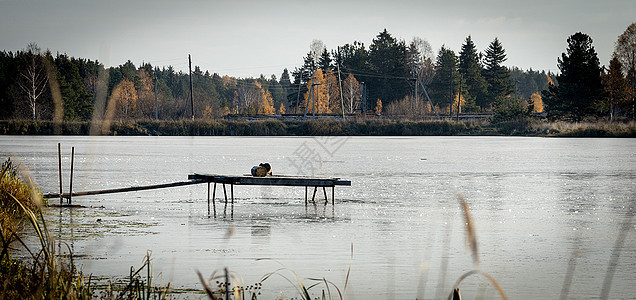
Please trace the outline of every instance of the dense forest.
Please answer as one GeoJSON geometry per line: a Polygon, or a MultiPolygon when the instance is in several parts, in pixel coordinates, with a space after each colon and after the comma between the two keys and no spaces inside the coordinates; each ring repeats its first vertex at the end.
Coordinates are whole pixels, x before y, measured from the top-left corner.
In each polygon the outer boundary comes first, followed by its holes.
{"type": "MultiPolygon", "coordinates": [[[[549,117],[579,119],[585,116],[616,115],[633,116],[634,63],[622,58],[618,45],[609,69],[601,67],[589,36],[577,37],[558,61],[561,75],[505,66],[506,55],[503,43],[496,38],[482,52],[476,48],[471,36],[467,37],[458,52],[443,46],[435,55],[428,41],[417,37],[408,42],[394,38],[385,28],[368,45],[357,41],[328,50],[320,40],[314,40],[300,67],[282,70],[280,77],[238,78],[204,71],[195,66],[190,74],[175,70],[170,66],[160,68],[147,63],[136,66],[131,60],[119,66],[106,68],[100,62],[43,50],[33,43],[17,53],[0,51],[0,119],[65,120],[129,120],[152,119],[168,120],[220,118],[229,115],[241,115],[305,113],[330,114],[374,112],[378,114],[419,118],[436,113],[446,115],[461,113],[496,113],[500,110],[516,110],[519,114],[544,111],[544,97],[552,104],[545,106],[549,117]],[[584,86],[594,88],[592,102],[577,110],[573,104],[565,103],[580,96],[567,94],[569,87],[559,83],[569,83],[572,71],[581,74],[582,70],[570,71],[570,61],[579,61],[580,53],[588,53],[581,59],[588,59],[593,67],[584,86]]],[[[632,24],[623,34],[627,50],[635,48],[633,41],[636,25],[632,24]]]]}

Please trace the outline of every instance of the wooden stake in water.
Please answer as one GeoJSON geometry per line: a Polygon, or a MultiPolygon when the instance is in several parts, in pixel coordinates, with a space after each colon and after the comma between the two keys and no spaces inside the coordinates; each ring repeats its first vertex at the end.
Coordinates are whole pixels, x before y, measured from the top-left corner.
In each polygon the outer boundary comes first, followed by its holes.
{"type": "Polygon", "coordinates": [[[213,206],[214,216],[216,219],[216,210],[215,201],[216,185],[218,183],[214,182],[214,186],[212,200],[213,206]]]}
{"type": "Polygon", "coordinates": [[[227,195],[225,183],[223,185],[224,196],[225,200],[224,209],[224,219],[226,215],[226,214],[228,199],[227,200],[227,195]]]}
{"type": "Polygon", "coordinates": [[[234,201],[233,186],[233,184],[231,184],[231,217],[233,218],[234,201]]]}
{"type": "Polygon", "coordinates": [[[322,187],[325,199],[325,205],[329,204],[328,203],[328,199],[326,191],[326,188],[324,187],[322,187]]]}
{"type": "Polygon", "coordinates": [[[71,204],[72,200],[72,194],[73,188],[72,190],[73,184],[73,177],[74,153],[74,147],[72,147],[71,164],[70,179],[70,183],[69,194],[68,203],[71,204]]]}
{"type": "Polygon", "coordinates": [[[208,182],[207,185],[207,197],[208,209],[207,213],[208,211],[208,218],[210,218],[210,182],[208,182]]]}
{"type": "Polygon", "coordinates": [[[336,205],[335,204],[335,186],[333,186],[332,189],[332,206],[336,205]]]}
{"type": "Polygon", "coordinates": [[[229,282],[229,275],[228,268],[224,268],[225,278],[225,284],[224,288],[225,292],[225,300],[230,300],[229,287],[230,283],[229,282]]]}
{"type": "Polygon", "coordinates": [[[59,169],[59,173],[60,191],[60,205],[62,205],[63,198],[62,193],[63,195],[62,177],[62,173],[61,154],[61,145],[62,144],[58,143],[58,155],[59,169]]]}

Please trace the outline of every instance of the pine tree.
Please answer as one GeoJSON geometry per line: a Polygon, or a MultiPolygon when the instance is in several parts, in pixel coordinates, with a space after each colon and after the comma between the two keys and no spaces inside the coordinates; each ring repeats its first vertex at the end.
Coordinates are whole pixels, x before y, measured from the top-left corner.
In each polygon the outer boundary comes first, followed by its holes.
{"type": "Polygon", "coordinates": [[[285,68],[282,73],[280,78],[279,83],[284,89],[288,89],[291,85],[290,75],[288,70],[289,69],[285,68]]]}
{"type": "Polygon", "coordinates": [[[466,91],[465,95],[469,102],[474,101],[477,106],[486,108],[487,99],[487,86],[485,78],[481,75],[481,66],[479,60],[479,55],[473,42],[470,35],[468,36],[465,41],[459,54],[459,72],[462,74],[465,81],[465,86],[462,88],[466,91]]]}
{"type": "Polygon", "coordinates": [[[330,54],[327,50],[328,49],[324,49],[320,56],[318,60],[318,64],[319,68],[325,72],[332,69],[332,60],[330,54]]]}
{"type": "Polygon", "coordinates": [[[458,59],[454,51],[442,46],[436,58],[435,73],[430,85],[431,90],[430,92],[432,100],[436,106],[444,107],[448,108],[452,104],[452,100],[459,91],[460,79],[460,75],[457,68],[458,64],[458,59]]]}
{"type": "Polygon", "coordinates": [[[55,59],[55,64],[58,71],[57,78],[59,81],[61,94],[63,102],[63,106],[64,112],[63,116],[65,120],[86,120],[90,119],[93,110],[92,97],[85,89],[83,81],[79,74],[79,71],[77,67],[67,55],[58,55],[55,59]]]}
{"type": "Polygon", "coordinates": [[[544,95],[544,102],[546,106],[546,110],[550,118],[561,118],[576,121],[581,121],[584,117],[594,115],[597,111],[597,106],[603,98],[603,88],[601,78],[601,70],[600,63],[595,50],[592,44],[592,40],[588,35],[578,32],[568,38],[568,44],[567,53],[563,53],[558,60],[558,66],[561,72],[557,77],[559,83],[558,87],[552,85],[548,93],[544,95]]]}
{"type": "Polygon", "coordinates": [[[408,79],[410,78],[407,61],[407,49],[404,41],[398,41],[386,29],[378,34],[369,48],[369,62],[371,69],[375,76],[367,78],[367,82],[369,99],[383,99],[386,105],[395,100],[400,99],[410,93],[408,79]]]}
{"type": "Polygon", "coordinates": [[[513,91],[510,82],[510,77],[509,70],[501,64],[507,60],[506,55],[502,45],[496,37],[485,51],[484,62],[485,67],[484,72],[484,77],[487,83],[487,88],[488,98],[483,103],[483,108],[487,108],[498,98],[505,97],[513,91]]]}
{"type": "Polygon", "coordinates": [[[287,100],[290,106],[294,108],[294,113],[298,113],[297,109],[300,109],[303,101],[303,99],[299,99],[299,95],[302,95],[308,92],[307,85],[311,77],[316,70],[317,66],[316,62],[314,60],[311,52],[309,52],[305,58],[304,56],[304,63],[300,68],[296,68],[292,73],[294,80],[292,85],[287,96],[287,100]]]}
{"type": "Polygon", "coordinates": [[[622,64],[615,54],[610,61],[608,72],[603,75],[603,83],[606,96],[605,107],[609,113],[611,121],[615,115],[617,108],[622,106],[624,109],[628,109],[629,97],[630,92],[627,81],[622,72],[622,64]]]}

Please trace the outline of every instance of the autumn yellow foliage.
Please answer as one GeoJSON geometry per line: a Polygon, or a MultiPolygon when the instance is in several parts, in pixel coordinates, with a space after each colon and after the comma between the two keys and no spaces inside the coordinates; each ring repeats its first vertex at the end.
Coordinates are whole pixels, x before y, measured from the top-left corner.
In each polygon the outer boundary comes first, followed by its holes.
{"type": "Polygon", "coordinates": [[[121,119],[126,119],[135,115],[137,105],[138,95],[133,82],[125,78],[118,84],[117,84],[112,93],[111,101],[115,101],[115,104],[117,108],[117,116],[121,119]]]}
{"type": "Polygon", "coordinates": [[[458,109],[460,114],[461,112],[461,108],[465,106],[466,104],[465,96],[464,98],[463,95],[458,94],[457,93],[453,99],[452,108],[452,110],[457,113],[458,109]],[[459,110],[458,108],[458,101],[459,102],[459,110]]]}
{"type": "Polygon", "coordinates": [[[533,106],[532,111],[534,113],[542,113],[544,110],[544,106],[541,95],[537,92],[536,92],[531,95],[530,99],[533,106]]]}
{"type": "Polygon", "coordinates": [[[260,94],[260,101],[258,109],[258,114],[265,114],[270,115],[275,114],[275,110],[274,105],[273,98],[270,91],[261,89],[260,94]]]}
{"type": "Polygon", "coordinates": [[[379,98],[376,103],[375,110],[375,114],[380,115],[382,112],[382,102],[379,98]]]}
{"type": "Polygon", "coordinates": [[[308,92],[305,93],[305,105],[307,113],[314,113],[319,114],[330,113],[329,106],[329,98],[327,86],[324,74],[319,68],[314,74],[311,79],[307,84],[308,92]]]}

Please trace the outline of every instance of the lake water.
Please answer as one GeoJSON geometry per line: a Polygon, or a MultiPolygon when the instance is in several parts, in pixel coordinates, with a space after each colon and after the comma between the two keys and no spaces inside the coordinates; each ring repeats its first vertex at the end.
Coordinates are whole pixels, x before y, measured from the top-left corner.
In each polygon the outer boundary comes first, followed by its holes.
{"type": "MultiPolygon", "coordinates": [[[[181,288],[202,289],[195,270],[207,277],[226,268],[250,285],[266,274],[286,268],[263,283],[263,299],[300,296],[285,278],[295,281],[293,271],[309,286],[315,282],[308,278],[325,278],[343,290],[349,265],[351,269],[345,299],[444,299],[461,275],[476,268],[493,276],[511,299],[558,298],[565,286],[571,299],[598,298],[613,254],[618,258],[609,295],[613,299],[634,299],[636,291],[636,228],[633,217],[636,200],[636,139],[579,139],[504,137],[170,137],[116,137],[0,136],[0,159],[10,156],[23,164],[45,193],[59,191],[57,143],[62,143],[65,193],[68,189],[71,145],[75,147],[74,192],[181,181],[194,172],[233,175],[248,174],[252,166],[269,161],[275,174],[339,177],[353,182],[351,187],[335,187],[335,206],[323,204],[321,190],[316,205],[304,205],[305,188],[297,187],[234,186],[235,204],[233,217],[223,214],[221,186],[217,187],[217,218],[208,218],[206,184],[165,189],[74,198],[72,202],[88,208],[47,208],[50,230],[68,244],[85,274],[126,277],[131,266],[140,267],[147,251],[151,251],[155,280],[181,288]],[[465,222],[458,196],[468,201],[477,236],[479,265],[475,265],[466,241],[465,222]],[[628,231],[620,247],[614,247],[622,226],[628,231]],[[570,274],[571,284],[564,284],[570,274]]],[[[498,294],[484,277],[474,275],[461,282],[462,294],[469,299],[479,295],[494,299],[498,294]]],[[[309,290],[318,297],[324,285],[309,290]]]]}

